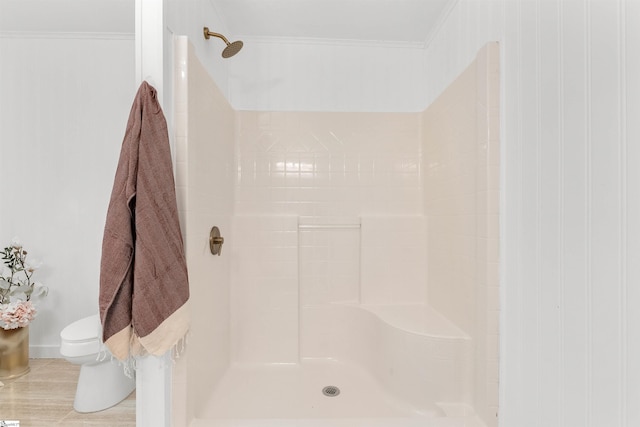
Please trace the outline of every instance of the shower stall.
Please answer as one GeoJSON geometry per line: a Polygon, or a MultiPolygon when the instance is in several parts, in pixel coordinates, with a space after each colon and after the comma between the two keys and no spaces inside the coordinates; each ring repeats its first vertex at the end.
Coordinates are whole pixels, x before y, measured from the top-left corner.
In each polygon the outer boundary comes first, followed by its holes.
{"type": "Polygon", "coordinates": [[[474,61],[429,108],[419,113],[381,113],[234,111],[202,65],[186,37],[175,38],[175,131],[178,199],[184,230],[191,287],[192,323],[187,352],[175,362],[173,385],[173,425],[178,426],[497,426],[498,324],[498,172],[499,168],[498,107],[498,45],[486,44],[474,61]],[[218,226],[224,241],[220,255],[212,255],[209,243],[210,230],[218,226]]]}

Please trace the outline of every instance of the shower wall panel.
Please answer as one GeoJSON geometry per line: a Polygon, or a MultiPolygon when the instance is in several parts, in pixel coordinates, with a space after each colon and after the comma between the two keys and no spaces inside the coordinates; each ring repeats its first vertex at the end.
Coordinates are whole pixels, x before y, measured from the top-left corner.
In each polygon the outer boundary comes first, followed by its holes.
{"type": "Polygon", "coordinates": [[[231,247],[232,271],[231,309],[232,360],[240,362],[271,363],[294,363],[298,361],[298,261],[297,216],[269,216],[241,215],[233,218],[234,240],[231,247]]]}
{"type": "Polygon", "coordinates": [[[411,113],[326,113],[238,112],[239,121],[238,136],[238,174],[236,214],[315,216],[406,215],[421,214],[420,145],[420,115],[411,113]]]}
{"type": "Polygon", "coordinates": [[[312,301],[357,300],[362,296],[369,302],[424,302],[426,273],[422,255],[426,249],[424,220],[421,215],[420,140],[420,114],[336,113],[238,112],[235,240],[233,249],[232,330],[234,360],[259,362],[297,362],[299,355],[299,304],[312,301]],[[298,224],[301,217],[313,217],[320,223],[362,222],[362,234],[336,234],[321,232],[298,235],[298,224]],[[341,253],[348,247],[359,252],[355,263],[341,265],[342,271],[328,279],[317,274],[325,263],[354,253],[341,253]],[[308,264],[299,264],[298,244],[306,255],[309,250],[324,250],[308,264]],[[327,239],[330,235],[336,238],[356,239],[338,245],[325,242],[321,245],[298,238],[327,239]],[[360,280],[360,258],[365,281],[360,280]]]}
{"type": "Polygon", "coordinates": [[[497,43],[491,43],[481,49],[473,63],[448,87],[424,113],[423,129],[425,146],[423,161],[425,166],[424,181],[424,206],[429,228],[427,243],[428,277],[428,298],[431,305],[459,326],[473,338],[475,343],[476,409],[491,425],[495,425],[498,400],[498,292],[499,152],[499,60],[497,43]]]}
{"type": "Polygon", "coordinates": [[[360,299],[360,226],[359,222],[345,226],[339,224],[335,229],[324,225],[317,229],[309,229],[299,228],[298,240],[299,244],[299,282],[300,294],[299,299],[301,308],[306,307],[322,306],[334,302],[343,302],[358,303],[360,299]]]}
{"type": "MultiPolygon", "coordinates": [[[[226,241],[232,241],[233,181],[235,113],[195,55],[193,48],[185,37],[179,37],[176,44],[176,124],[176,182],[180,213],[184,231],[190,286],[190,303],[192,320],[188,343],[189,350],[184,357],[178,359],[174,377],[174,419],[179,427],[184,419],[189,419],[197,413],[212,384],[216,382],[227,368],[230,358],[230,311],[228,302],[230,297],[230,256],[212,256],[209,247],[209,231],[214,225],[219,227],[226,241]]],[[[230,246],[225,244],[222,251],[223,255],[227,255],[230,246]]]]}
{"type": "Polygon", "coordinates": [[[427,246],[427,224],[425,216],[421,215],[385,216],[366,216],[362,217],[361,248],[361,302],[365,304],[382,304],[427,303],[427,263],[425,262],[427,246]]]}

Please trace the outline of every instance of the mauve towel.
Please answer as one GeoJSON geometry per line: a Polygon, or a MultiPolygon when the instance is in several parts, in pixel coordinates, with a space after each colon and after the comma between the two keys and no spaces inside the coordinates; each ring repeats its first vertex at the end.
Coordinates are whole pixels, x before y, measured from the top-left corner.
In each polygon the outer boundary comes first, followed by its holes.
{"type": "Polygon", "coordinates": [[[117,168],[107,215],[102,247],[99,305],[103,331],[103,340],[113,355],[121,361],[133,356],[147,354],[161,355],[170,349],[184,337],[189,327],[188,299],[189,293],[187,270],[182,237],[179,223],[171,156],[166,122],[154,88],[144,81],[138,91],[131,110],[117,168]]]}

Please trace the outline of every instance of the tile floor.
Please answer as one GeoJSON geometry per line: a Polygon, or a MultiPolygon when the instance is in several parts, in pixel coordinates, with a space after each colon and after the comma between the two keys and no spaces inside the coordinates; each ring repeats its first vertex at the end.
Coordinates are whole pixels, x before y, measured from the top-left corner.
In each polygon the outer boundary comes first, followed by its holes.
{"type": "Polygon", "coordinates": [[[28,427],[63,426],[67,427],[80,426],[92,427],[99,426],[135,427],[135,390],[129,397],[119,404],[111,408],[97,413],[83,414],[78,413],[73,410],[76,382],[80,367],[70,363],[63,359],[30,359],[31,372],[14,380],[4,380],[4,386],[0,386],[0,420],[20,420],[20,427],[28,427]]]}

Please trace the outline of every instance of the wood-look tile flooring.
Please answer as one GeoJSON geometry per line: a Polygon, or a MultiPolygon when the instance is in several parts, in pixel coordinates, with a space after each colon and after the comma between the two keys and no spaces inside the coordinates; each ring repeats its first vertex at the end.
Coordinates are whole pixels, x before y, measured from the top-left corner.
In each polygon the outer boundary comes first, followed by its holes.
{"type": "Polygon", "coordinates": [[[118,405],[100,412],[84,414],[78,413],[73,409],[73,404],[79,370],[79,366],[70,363],[63,359],[30,359],[30,365],[31,369],[29,373],[17,379],[3,381],[4,386],[0,386],[0,420],[20,420],[20,427],[77,426],[85,426],[89,427],[102,426],[135,427],[135,391],[126,399],[118,405]]]}

